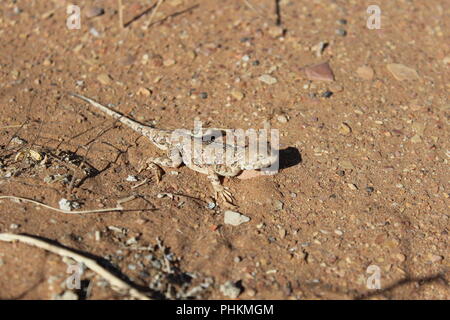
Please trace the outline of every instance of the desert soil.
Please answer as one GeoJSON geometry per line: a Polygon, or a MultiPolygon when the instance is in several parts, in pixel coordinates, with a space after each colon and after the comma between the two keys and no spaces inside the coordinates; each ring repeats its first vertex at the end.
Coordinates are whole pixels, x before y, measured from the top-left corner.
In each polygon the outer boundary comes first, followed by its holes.
{"type": "MultiPolygon", "coordinates": [[[[0,3],[0,196],[26,197],[57,208],[62,198],[84,210],[117,207],[117,201],[134,195],[135,199],[123,203],[123,212],[76,214],[58,212],[36,204],[3,198],[0,203],[0,232],[31,235],[90,256],[140,289],[151,288],[155,298],[180,298],[227,299],[238,293],[238,299],[449,299],[449,125],[450,3],[446,1],[378,1],[381,12],[381,29],[367,28],[369,1],[165,0],[153,15],[155,1],[124,1],[125,28],[120,28],[117,1],[72,1],[81,8],[81,29],[69,29],[66,24],[69,1],[31,1],[19,0],[0,3]],[[81,93],[145,123],[166,129],[192,128],[196,118],[206,127],[260,129],[266,120],[280,133],[281,169],[276,175],[245,179],[224,179],[224,185],[235,194],[237,211],[251,219],[237,226],[224,224],[224,205],[212,205],[212,189],[206,177],[185,167],[166,170],[161,182],[156,184],[151,171],[138,171],[144,159],[163,154],[143,137],[80,101],[68,96],[67,92],[81,93]],[[335,81],[314,80],[306,67],[328,61],[335,81]],[[381,289],[367,287],[376,276],[380,276],[381,289]]],[[[88,269],[82,274],[82,289],[72,291],[67,286],[69,260],[23,243],[0,242],[0,299],[51,299],[64,297],[86,299],[129,299],[128,295],[115,292],[98,276],[88,269]]]]}

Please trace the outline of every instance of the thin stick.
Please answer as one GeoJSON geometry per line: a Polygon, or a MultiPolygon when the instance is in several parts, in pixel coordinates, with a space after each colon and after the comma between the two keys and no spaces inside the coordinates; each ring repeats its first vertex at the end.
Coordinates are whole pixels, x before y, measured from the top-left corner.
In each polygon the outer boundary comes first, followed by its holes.
{"type": "Polygon", "coordinates": [[[99,209],[80,211],[73,211],[61,209],[53,207],[32,199],[25,198],[13,196],[0,196],[0,199],[21,200],[27,202],[33,203],[44,207],[58,212],[70,214],[80,214],[95,213],[106,212],[119,211],[123,211],[124,209],[120,205],[114,208],[109,208],[99,209]]]}
{"type": "Polygon", "coordinates": [[[118,0],[118,6],[119,22],[120,28],[122,29],[124,28],[123,13],[123,7],[122,0],[118,0]]]}
{"type": "Polygon", "coordinates": [[[159,7],[162,3],[165,0],[158,0],[157,4],[156,5],[154,10],[153,10],[149,20],[147,24],[150,28],[153,19],[159,7]]]}
{"type": "Polygon", "coordinates": [[[12,242],[17,241],[32,245],[51,252],[63,257],[68,257],[78,262],[86,265],[90,269],[99,275],[110,283],[112,289],[120,293],[120,290],[125,290],[133,297],[140,300],[150,300],[150,298],[113,274],[98,264],[95,260],[86,257],[71,250],[54,245],[47,242],[29,236],[5,233],[0,233],[0,241],[12,242]]]}

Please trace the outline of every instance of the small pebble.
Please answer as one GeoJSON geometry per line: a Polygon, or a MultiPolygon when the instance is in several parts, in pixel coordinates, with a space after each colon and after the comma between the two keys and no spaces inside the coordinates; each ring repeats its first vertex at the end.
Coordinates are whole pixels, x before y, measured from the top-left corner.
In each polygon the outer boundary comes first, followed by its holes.
{"type": "Polygon", "coordinates": [[[129,270],[136,270],[136,265],[132,264],[129,264],[128,267],[129,270]]]}
{"type": "Polygon", "coordinates": [[[339,132],[343,135],[349,135],[352,131],[351,127],[346,123],[342,123],[339,128],[339,132]]]}
{"type": "Polygon", "coordinates": [[[271,85],[277,83],[277,79],[269,75],[265,74],[263,75],[261,75],[258,79],[262,82],[267,83],[265,84],[271,85]]]}
{"type": "Polygon", "coordinates": [[[393,75],[395,79],[399,81],[408,80],[415,80],[419,79],[419,76],[416,70],[414,69],[401,64],[388,64],[387,67],[388,71],[393,75]]]}
{"type": "Polygon", "coordinates": [[[74,209],[77,209],[81,207],[81,205],[77,202],[68,200],[64,198],[62,198],[59,202],[59,207],[61,210],[70,211],[74,209]]]}
{"type": "Polygon", "coordinates": [[[208,93],[206,92],[201,92],[199,95],[201,99],[207,99],[208,97],[208,93]]]}
{"type": "Polygon", "coordinates": [[[430,254],[429,253],[428,260],[432,263],[436,263],[441,261],[445,258],[444,257],[440,255],[430,254]]]}
{"type": "Polygon", "coordinates": [[[75,292],[68,290],[63,293],[64,294],[58,295],[56,295],[54,299],[57,300],[77,300],[79,299],[78,295],[75,292]]]}
{"type": "Polygon", "coordinates": [[[241,101],[244,97],[244,93],[243,93],[240,91],[235,89],[231,91],[231,94],[236,100],[241,101]]]}
{"type": "Polygon", "coordinates": [[[337,35],[342,36],[343,36],[343,37],[347,35],[347,31],[343,29],[337,29],[336,32],[337,35]]]}
{"type": "Polygon", "coordinates": [[[137,91],[136,93],[137,95],[142,96],[149,97],[151,94],[151,90],[148,89],[143,87],[140,87],[137,91]]]}
{"type": "Polygon", "coordinates": [[[224,212],[224,223],[230,225],[237,226],[243,223],[249,222],[250,220],[250,218],[237,212],[229,210],[228,210],[224,212]]]}
{"type": "Polygon", "coordinates": [[[232,299],[236,299],[240,294],[241,293],[241,289],[238,287],[237,287],[235,283],[231,281],[228,281],[226,282],[220,286],[220,290],[222,293],[224,295],[232,299]]]}
{"type": "Polygon", "coordinates": [[[372,187],[366,187],[366,191],[369,193],[370,193],[374,192],[374,188],[372,187]]]}
{"type": "Polygon", "coordinates": [[[323,92],[321,96],[325,98],[330,98],[333,94],[334,93],[330,91],[327,91],[323,92]]]}
{"type": "Polygon", "coordinates": [[[130,182],[134,182],[138,181],[138,178],[136,176],[130,175],[126,178],[126,181],[130,182]]]}
{"type": "Polygon", "coordinates": [[[273,205],[274,205],[274,209],[277,211],[279,211],[283,209],[284,205],[284,203],[279,200],[274,200],[273,205]]]}
{"type": "Polygon", "coordinates": [[[361,79],[366,80],[372,80],[372,79],[374,76],[374,72],[372,68],[368,66],[360,66],[356,71],[357,74],[361,79]]]}
{"type": "Polygon", "coordinates": [[[112,80],[110,76],[108,74],[102,73],[104,74],[100,74],[97,76],[97,80],[102,84],[105,85],[109,85],[111,84],[111,80],[112,80]]]}
{"type": "Polygon", "coordinates": [[[173,59],[167,59],[163,61],[163,65],[166,67],[168,67],[173,65],[177,62],[173,59]]]}
{"type": "Polygon", "coordinates": [[[15,224],[14,223],[10,225],[10,229],[18,229],[20,226],[21,225],[15,224]]]}
{"type": "Polygon", "coordinates": [[[358,189],[356,185],[351,183],[348,183],[348,187],[352,190],[357,190],[358,189]]]}
{"type": "Polygon", "coordinates": [[[253,67],[254,66],[256,66],[260,65],[260,61],[258,60],[256,60],[252,62],[253,67]]]}
{"type": "Polygon", "coordinates": [[[331,84],[329,87],[329,91],[334,92],[334,93],[341,92],[343,91],[343,87],[341,85],[335,84],[331,84]]]}
{"type": "Polygon", "coordinates": [[[268,31],[269,35],[273,37],[273,38],[277,38],[283,36],[284,32],[283,28],[279,26],[271,26],[268,31]]]}
{"type": "Polygon", "coordinates": [[[96,37],[99,37],[100,35],[100,33],[93,27],[92,26],[89,30],[89,31],[91,34],[92,35],[96,37]]]}
{"type": "Polygon", "coordinates": [[[328,63],[323,63],[319,64],[305,67],[303,69],[305,73],[307,79],[311,80],[326,81],[334,81],[334,75],[328,63]]]}
{"type": "Polygon", "coordinates": [[[91,18],[103,15],[105,12],[103,8],[99,7],[90,7],[86,10],[85,14],[87,18],[91,18]]]}
{"type": "Polygon", "coordinates": [[[281,123],[287,123],[288,121],[289,120],[285,117],[287,116],[281,115],[280,114],[277,118],[277,121],[281,123]]]}

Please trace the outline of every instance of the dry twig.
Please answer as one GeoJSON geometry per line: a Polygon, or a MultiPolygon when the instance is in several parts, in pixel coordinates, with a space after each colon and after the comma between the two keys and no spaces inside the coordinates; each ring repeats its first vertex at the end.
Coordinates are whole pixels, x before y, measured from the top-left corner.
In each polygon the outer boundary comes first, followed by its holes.
{"type": "Polygon", "coordinates": [[[109,282],[114,290],[120,293],[123,290],[129,293],[133,297],[140,300],[150,300],[150,298],[113,274],[100,265],[94,260],[65,248],[54,245],[42,240],[37,239],[29,236],[5,233],[0,233],[0,241],[12,242],[17,241],[38,247],[56,254],[63,257],[68,257],[78,262],[83,264],[109,282]]]}
{"type": "Polygon", "coordinates": [[[53,207],[32,199],[25,198],[13,196],[0,196],[0,200],[1,199],[20,200],[36,204],[55,211],[63,213],[74,214],[80,214],[95,213],[108,212],[117,211],[121,211],[125,209],[119,205],[116,207],[112,208],[108,208],[89,210],[73,211],[65,210],[53,207]]]}

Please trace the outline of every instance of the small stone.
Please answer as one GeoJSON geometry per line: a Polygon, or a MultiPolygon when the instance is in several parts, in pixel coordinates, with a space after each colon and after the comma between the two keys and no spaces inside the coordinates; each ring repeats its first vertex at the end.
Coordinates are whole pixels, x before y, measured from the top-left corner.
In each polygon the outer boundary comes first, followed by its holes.
{"type": "Polygon", "coordinates": [[[231,94],[236,100],[241,101],[244,97],[244,93],[243,93],[240,91],[235,89],[231,91],[231,94]]]}
{"type": "Polygon", "coordinates": [[[311,80],[324,81],[334,81],[334,75],[332,70],[327,62],[323,63],[310,66],[304,67],[303,69],[306,75],[307,79],[311,80]]]}
{"type": "Polygon", "coordinates": [[[370,187],[366,187],[366,191],[369,193],[370,193],[374,192],[374,188],[369,186],[370,187]]]}
{"type": "Polygon", "coordinates": [[[265,84],[271,85],[277,83],[277,79],[269,75],[265,74],[263,75],[261,75],[258,79],[262,82],[267,83],[265,84]]]}
{"type": "Polygon", "coordinates": [[[21,226],[19,225],[14,223],[10,225],[10,229],[17,229],[21,226]]]}
{"type": "Polygon", "coordinates": [[[341,124],[339,128],[339,132],[343,135],[349,135],[352,131],[351,127],[346,123],[345,122],[341,124]]]}
{"type": "Polygon", "coordinates": [[[208,93],[206,92],[201,92],[199,95],[201,99],[207,99],[208,97],[208,93]]]}
{"type": "Polygon", "coordinates": [[[273,26],[269,28],[268,32],[271,37],[276,38],[283,36],[284,32],[284,29],[282,27],[278,26],[273,26]]]}
{"type": "Polygon", "coordinates": [[[102,84],[105,85],[109,85],[111,84],[111,80],[112,80],[110,76],[108,74],[102,73],[104,74],[101,74],[97,76],[97,80],[102,84]]]}
{"type": "Polygon", "coordinates": [[[81,205],[77,202],[68,200],[64,198],[62,198],[59,202],[59,208],[62,210],[69,211],[73,211],[71,210],[76,209],[80,208],[81,205]]]}
{"type": "Polygon", "coordinates": [[[399,262],[404,262],[406,260],[406,256],[404,254],[398,253],[400,254],[396,254],[396,256],[395,256],[397,260],[401,261],[399,262]]]}
{"type": "Polygon", "coordinates": [[[150,63],[150,66],[155,67],[160,67],[164,65],[164,62],[162,56],[158,55],[153,55],[150,59],[148,55],[144,55],[142,58],[142,63],[145,64],[148,62],[150,63]]]}
{"type": "Polygon", "coordinates": [[[103,15],[105,12],[105,10],[103,8],[99,7],[90,7],[86,10],[85,15],[87,18],[91,18],[103,15]]]}
{"type": "Polygon", "coordinates": [[[208,202],[207,207],[208,209],[212,210],[216,207],[216,203],[214,202],[208,202]]]}
{"type": "Polygon", "coordinates": [[[138,178],[136,176],[130,175],[126,178],[126,181],[130,182],[134,182],[138,181],[138,178]]]}
{"type": "Polygon", "coordinates": [[[337,23],[341,25],[346,25],[347,24],[347,20],[345,19],[341,19],[337,20],[337,23]]]}
{"type": "Polygon", "coordinates": [[[237,226],[243,223],[249,222],[250,220],[250,218],[237,212],[229,210],[228,210],[224,212],[224,223],[227,224],[235,226],[237,226]]]}
{"type": "Polygon", "coordinates": [[[258,60],[256,60],[252,62],[253,67],[254,66],[256,66],[260,65],[260,61],[258,60]]]}
{"type": "Polygon", "coordinates": [[[128,267],[128,269],[133,271],[136,270],[136,265],[132,264],[129,264],[128,267]]]}
{"type": "Polygon", "coordinates": [[[334,232],[336,235],[341,236],[343,235],[343,232],[340,230],[336,229],[334,232]]]}
{"type": "Polygon", "coordinates": [[[327,91],[323,92],[321,96],[325,98],[330,98],[333,94],[334,93],[330,91],[327,91]]]}
{"type": "Polygon", "coordinates": [[[166,67],[168,67],[173,65],[177,62],[173,59],[167,59],[163,61],[163,65],[166,67]]]}
{"type": "Polygon", "coordinates": [[[342,92],[343,90],[343,86],[336,84],[332,84],[329,86],[329,90],[332,92],[339,93],[337,92],[342,92]]]}
{"type": "Polygon", "coordinates": [[[137,91],[137,95],[148,97],[150,96],[152,92],[148,89],[143,87],[140,87],[137,91]]]}
{"type": "Polygon", "coordinates": [[[354,191],[358,189],[356,185],[351,183],[348,183],[348,187],[352,190],[354,191]]]}
{"type": "Polygon", "coordinates": [[[273,204],[276,211],[279,211],[283,209],[284,205],[284,203],[279,200],[274,200],[273,204]]]}
{"type": "Polygon", "coordinates": [[[284,229],[283,228],[279,229],[279,235],[281,239],[284,239],[287,233],[288,232],[284,229]]]}
{"type": "Polygon", "coordinates": [[[422,142],[422,141],[421,137],[417,134],[415,135],[411,138],[411,142],[414,143],[418,143],[422,142]]]}
{"type": "Polygon", "coordinates": [[[68,290],[63,293],[63,294],[55,296],[55,300],[77,300],[79,299],[78,295],[75,292],[68,290]]]}
{"type": "MultiPolygon", "coordinates": [[[[353,164],[348,160],[343,160],[339,162],[340,167],[343,169],[350,170],[354,170],[355,168],[353,164]]],[[[344,173],[343,176],[345,173],[344,171],[344,173]]]]}
{"type": "Polygon", "coordinates": [[[387,67],[388,71],[393,75],[395,79],[400,81],[407,80],[415,80],[419,79],[419,76],[416,70],[408,67],[402,64],[388,64],[387,67]]]}
{"type": "Polygon", "coordinates": [[[440,255],[430,254],[428,256],[428,260],[432,263],[436,263],[441,261],[445,258],[444,257],[440,255]]]}
{"type": "Polygon", "coordinates": [[[328,44],[327,42],[322,41],[315,45],[316,46],[311,47],[311,51],[315,52],[315,54],[317,57],[321,57],[324,51],[328,44]]]}
{"type": "Polygon", "coordinates": [[[278,115],[280,116],[277,116],[277,121],[281,123],[286,123],[288,122],[288,118],[287,120],[286,116],[282,115],[278,115]]]}
{"type": "Polygon", "coordinates": [[[357,74],[361,79],[366,80],[372,80],[374,75],[374,72],[372,68],[368,66],[360,66],[356,71],[357,74]]]}
{"type": "Polygon", "coordinates": [[[224,295],[232,299],[236,299],[240,294],[241,293],[241,289],[238,287],[237,287],[235,283],[231,281],[228,281],[226,282],[220,286],[220,290],[222,293],[224,295]]]}
{"type": "Polygon", "coordinates": [[[93,27],[92,26],[89,30],[90,34],[94,36],[95,37],[99,37],[100,35],[100,33],[93,27]]]}
{"type": "Polygon", "coordinates": [[[338,29],[335,31],[337,35],[342,36],[343,36],[343,37],[347,35],[347,31],[343,29],[338,29]]]}

